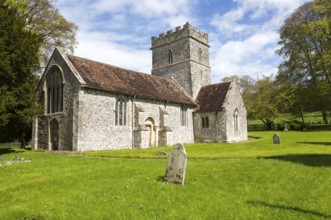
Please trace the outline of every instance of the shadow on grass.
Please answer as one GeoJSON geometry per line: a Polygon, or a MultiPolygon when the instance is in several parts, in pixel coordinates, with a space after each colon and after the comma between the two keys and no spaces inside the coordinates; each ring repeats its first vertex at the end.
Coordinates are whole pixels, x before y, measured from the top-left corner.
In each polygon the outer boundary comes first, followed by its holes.
{"type": "Polygon", "coordinates": [[[18,152],[18,151],[11,148],[0,148],[0,155],[8,154],[16,152],[18,152]]]}
{"type": "Polygon", "coordinates": [[[165,176],[160,176],[162,175],[158,176],[156,180],[159,182],[165,182],[164,177],[165,176]]]}
{"type": "Polygon", "coordinates": [[[296,143],[303,144],[307,144],[318,145],[322,145],[331,146],[331,142],[298,142],[296,143]]]}
{"type": "Polygon", "coordinates": [[[287,155],[274,156],[266,157],[259,157],[259,159],[275,159],[277,160],[290,162],[294,163],[301,164],[309,166],[318,167],[331,167],[331,154],[291,154],[287,155]]]}
{"type": "Polygon", "coordinates": [[[325,218],[331,218],[331,215],[326,214],[315,211],[303,209],[297,207],[285,205],[281,205],[273,204],[261,201],[247,201],[247,203],[252,205],[255,206],[262,206],[270,208],[279,209],[287,210],[297,212],[308,214],[325,218]]]}

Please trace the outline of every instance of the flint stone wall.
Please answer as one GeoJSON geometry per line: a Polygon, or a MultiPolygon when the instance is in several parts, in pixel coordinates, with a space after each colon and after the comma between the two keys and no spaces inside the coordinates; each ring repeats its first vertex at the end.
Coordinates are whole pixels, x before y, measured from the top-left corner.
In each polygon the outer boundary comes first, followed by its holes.
{"type": "Polygon", "coordinates": [[[36,116],[38,117],[37,122],[38,127],[34,126],[35,130],[33,140],[33,145],[34,149],[47,149],[52,150],[49,142],[49,125],[50,121],[54,119],[58,121],[59,127],[59,150],[76,150],[76,146],[77,144],[73,141],[74,137],[74,114],[75,94],[77,94],[80,88],[79,82],[72,72],[70,68],[65,61],[59,52],[56,50],[51,58],[44,75],[41,80],[38,89],[38,93],[42,96],[43,103],[41,103],[44,107],[44,115],[36,116]],[[52,68],[58,68],[62,74],[63,80],[63,111],[49,114],[47,114],[46,107],[47,94],[46,81],[45,83],[46,76],[52,68]]]}
{"type": "Polygon", "coordinates": [[[127,113],[126,126],[115,126],[115,111],[116,98],[120,96],[112,93],[90,89],[84,89],[79,94],[79,107],[78,134],[78,150],[84,151],[87,150],[126,149],[137,148],[148,148],[148,144],[145,123],[146,119],[152,118],[155,130],[154,131],[156,136],[158,132],[158,140],[155,146],[162,145],[171,145],[177,142],[190,143],[194,142],[192,116],[192,108],[188,108],[187,113],[187,126],[180,126],[180,113],[181,105],[172,103],[142,99],[133,99],[132,97],[122,96],[127,102],[127,113]],[[163,115],[165,110],[167,115],[163,115]]]}

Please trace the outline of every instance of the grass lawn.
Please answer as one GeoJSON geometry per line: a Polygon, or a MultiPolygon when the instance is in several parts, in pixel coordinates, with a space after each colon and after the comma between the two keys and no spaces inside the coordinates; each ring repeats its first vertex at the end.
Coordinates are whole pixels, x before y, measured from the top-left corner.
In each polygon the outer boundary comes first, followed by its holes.
{"type": "Polygon", "coordinates": [[[0,164],[17,156],[33,159],[31,162],[0,166],[0,219],[283,219],[331,219],[331,132],[279,132],[282,144],[278,145],[271,144],[273,132],[252,132],[248,135],[261,138],[238,144],[195,144],[185,145],[189,159],[184,186],[168,184],[162,181],[167,161],[165,156],[156,156],[159,150],[170,152],[172,148],[157,148],[146,150],[135,150],[88,152],[81,155],[71,155],[53,154],[49,152],[23,151],[16,149],[0,147],[1,160],[0,164]]]}
{"type": "MultiPolygon", "coordinates": [[[[304,113],[304,117],[305,123],[322,123],[323,121],[323,117],[321,112],[320,111],[318,112],[308,112],[304,113]]],[[[281,114],[273,121],[276,123],[280,123],[284,121],[284,120],[289,121],[293,120],[297,120],[301,122],[302,120],[300,116],[291,114],[289,113],[283,113],[285,114],[281,114]]],[[[259,119],[248,119],[249,124],[262,124],[262,121],[259,119]]],[[[331,116],[331,112],[327,112],[327,114],[330,118],[331,116]]]]}

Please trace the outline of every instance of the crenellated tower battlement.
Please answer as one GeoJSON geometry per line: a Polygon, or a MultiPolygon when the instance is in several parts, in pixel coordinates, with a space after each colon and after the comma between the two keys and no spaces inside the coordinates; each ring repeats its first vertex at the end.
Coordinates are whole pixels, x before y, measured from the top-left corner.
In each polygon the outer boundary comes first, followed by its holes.
{"type": "Polygon", "coordinates": [[[175,30],[171,29],[169,30],[165,33],[160,33],[158,37],[154,36],[151,38],[152,42],[152,48],[159,47],[174,41],[179,40],[186,37],[190,37],[194,38],[200,42],[200,43],[204,44],[209,47],[208,42],[208,34],[199,30],[199,29],[192,27],[192,25],[188,22],[182,26],[179,26],[175,28],[175,30]]]}

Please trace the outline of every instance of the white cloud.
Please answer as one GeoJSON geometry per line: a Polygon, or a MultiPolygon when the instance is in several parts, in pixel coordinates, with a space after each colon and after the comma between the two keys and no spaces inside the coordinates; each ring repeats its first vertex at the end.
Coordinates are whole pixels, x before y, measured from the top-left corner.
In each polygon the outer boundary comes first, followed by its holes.
{"type": "Polygon", "coordinates": [[[81,47],[78,47],[75,53],[78,56],[117,66],[141,72],[150,73],[151,67],[151,54],[147,47],[145,50],[133,49],[132,47],[128,47],[124,45],[119,44],[109,40],[100,34],[93,34],[93,35],[81,32],[78,36],[79,43],[85,46],[81,47]]]}
{"type": "Polygon", "coordinates": [[[242,41],[230,41],[226,43],[217,50],[215,55],[211,62],[214,74],[213,76],[214,80],[218,81],[222,78],[226,76],[235,75],[233,74],[242,75],[251,75],[256,77],[261,76],[264,74],[268,74],[275,73],[276,67],[271,64],[270,61],[274,55],[274,48],[270,49],[278,38],[278,33],[269,31],[269,32],[257,33],[242,41]],[[217,74],[214,72],[221,73],[221,75],[217,74]]]}
{"type": "Polygon", "coordinates": [[[277,43],[279,38],[278,30],[284,21],[293,11],[307,0],[235,0],[238,6],[224,14],[218,14],[214,15],[210,24],[217,29],[213,36],[213,44],[218,46],[212,52],[211,62],[212,66],[212,71],[213,82],[217,81],[226,76],[235,75],[250,75],[253,77],[260,77],[263,75],[276,74],[280,59],[274,52],[278,47],[277,43]],[[214,36],[220,36],[217,38],[214,36]]]}

